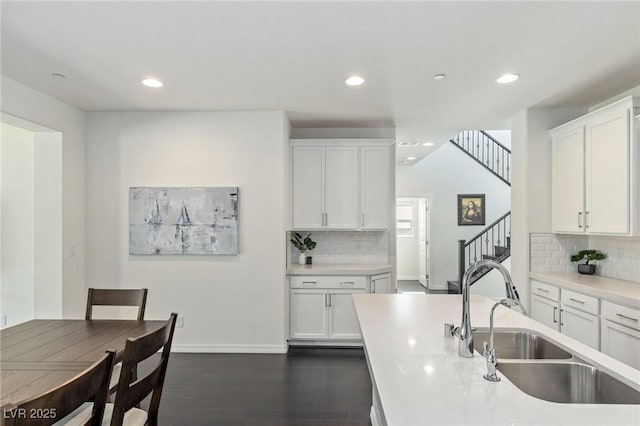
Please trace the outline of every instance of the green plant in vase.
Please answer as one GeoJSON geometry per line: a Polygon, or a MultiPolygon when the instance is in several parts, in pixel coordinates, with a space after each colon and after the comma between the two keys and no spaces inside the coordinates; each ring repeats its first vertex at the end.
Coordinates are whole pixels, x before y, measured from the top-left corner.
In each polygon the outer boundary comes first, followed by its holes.
{"type": "Polygon", "coordinates": [[[571,256],[571,262],[579,262],[585,260],[585,263],[578,264],[578,272],[582,274],[593,275],[596,269],[596,265],[589,263],[593,261],[602,260],[606,258],[606,254],[596,250],[582,250],[577,253],[571,256]]]}
{"type": "Polygon", "coordinates": [[[306,262],[305,253],[308,251],[312,251],[316,246],[318,244],[311,239],[311,233],[309,233],[304,237],[299,232],[293,232],[290,240],[293,246],[300,252],[299,259],[299,264],[305,264],[306,262]]]}

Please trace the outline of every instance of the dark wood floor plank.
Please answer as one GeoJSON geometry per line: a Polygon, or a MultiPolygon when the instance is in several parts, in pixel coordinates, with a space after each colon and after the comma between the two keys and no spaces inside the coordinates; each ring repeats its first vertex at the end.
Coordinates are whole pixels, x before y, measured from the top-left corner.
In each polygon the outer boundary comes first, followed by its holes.
{"type": "MultiPolygon", "coordinates": [[[[247,354],[171,354],[160,409],[160,422],[164,425],[247,425],[362,426],[369,425],[369,415],[371,407],[371,384],[363,351],[359,349],[293,349],[287,355],[247,354]]],[[[150,367],[140,366],[142,371],[150,367]]]]}

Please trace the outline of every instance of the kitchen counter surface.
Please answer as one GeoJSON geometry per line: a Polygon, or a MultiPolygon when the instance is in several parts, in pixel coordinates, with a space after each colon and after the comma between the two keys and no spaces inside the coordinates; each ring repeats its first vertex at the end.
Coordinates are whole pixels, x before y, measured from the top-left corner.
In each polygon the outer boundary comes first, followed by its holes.
{"type": "Polygon", "coordinates": [[[607,300],[619,303],[640,309],[640,283],[635,283],[630,281],[626,281],[595,275],[584,275],[576,273],[530,273],[530,278],[539,281],[607,300]]]}
{"type": "MultiPolygon", "coordinates": [[[[483,379],[486,369],[485,359],[476,352],[474,358],[462,358],[457,355],[458,339],[444,337],[444,323],[460,324],[462,307],[461,295],[411,295],[355,294],[353,298],[362,332],[365,350],[374,388],[372,415],[372,425],[424,426],[431,425],[560,425],[621,425],[640,424],[640,405],[559,404],[538,399],[521,391],[499,372],[502,382],[492,383],[483,379]]],[[[586,361],[640,391],[640,371],[632,368],[512,310],[500,306],[495,310],[495,327],[524,328],[539,332],[559,346],[576,353],[586,361]]],[[[481,296],[472,296],[470,310],[471,322],[474,327],[488,328],[490,310],[493,302],[481,296]]]]}
{"type": "Polygon", "coordinates": [[[290,264],[287,269],[287,275],[374,275],[392,272],[392,265],[388,264],[316,264],[310,265],[290,264]]]}

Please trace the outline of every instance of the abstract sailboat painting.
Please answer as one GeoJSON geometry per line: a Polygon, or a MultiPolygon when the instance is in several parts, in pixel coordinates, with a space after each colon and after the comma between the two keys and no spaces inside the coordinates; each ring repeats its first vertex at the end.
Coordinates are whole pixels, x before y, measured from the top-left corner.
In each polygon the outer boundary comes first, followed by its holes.
{"type": "Polygon", "coordinates": [[[137,255],[238,255],[238,187],[204,187],[176,188],[130,187],[129,192],[129,254],[137,255]]]}

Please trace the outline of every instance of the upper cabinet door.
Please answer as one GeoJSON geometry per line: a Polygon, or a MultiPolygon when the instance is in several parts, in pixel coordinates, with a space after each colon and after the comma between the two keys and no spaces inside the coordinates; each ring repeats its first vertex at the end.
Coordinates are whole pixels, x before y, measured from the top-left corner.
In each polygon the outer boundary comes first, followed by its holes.
{"type": "Polygon", "coordinates": [[[363,229],[389,229],[389,212],[391,203],[389,197],[393,180],[391,175],[389,151],[389,147],[362,147],[360,164],[361,174],[361,208],[360,227],[363,229]]]}
{"type": "Polygon", "coordinates": [[[311,147],[292,147],[292,180],[291,184],[292,194],[292,221],[294,229],[315,229],[324,227],[324,204],[325,182],[324,176],[325,166],[325,147],[311,147]]]}
{"type": "Polygon", "coordinates": [[[358,225],[358,156],[357,147],[326,147],[325,190],[326,210],[325,221],[327,228],[340,229],[356,229],[358,225]]]}
{"type": "Polygon", "coordinates": [[[584,127],[581,125],[574,128],[561,131],[552,135],[553,140],[552,179],[552,219],[554,232],[568,232],[575,233],[584,232],[585,228],[584,199],[584,127]]]}
{"type": "Polygon", "coordinates": [[[586,196],[585,223],[586,231],[590,233],[625,234],[630,233],[630,191],[630,155],[628,110],[624,108],[618,108],[600,116],[595,117],[586,123],[586,196]]]}

